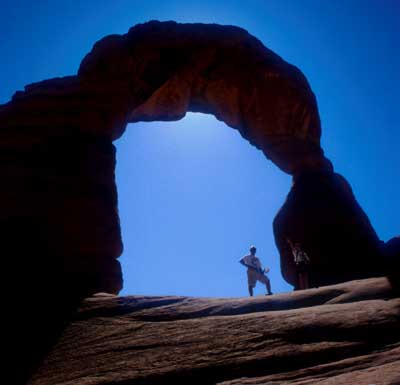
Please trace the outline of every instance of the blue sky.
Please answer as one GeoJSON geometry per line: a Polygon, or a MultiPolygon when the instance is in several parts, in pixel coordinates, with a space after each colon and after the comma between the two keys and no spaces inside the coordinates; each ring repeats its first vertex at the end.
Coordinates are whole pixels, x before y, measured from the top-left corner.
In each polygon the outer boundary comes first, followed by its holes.
{"type": "MultiPolygon", "coordinates": [[[[267,46],[304,72],[317,96],[323,128],[322,144],[335,169],[349,180],[360,203],[365,210],[381,239],[386,240],[399,233],[400,195],[398,156],[400,138],[398,118],[400,81],[399,26],[400,0],[326,1],[319,0],[186,1],[175,0],[165,1],[3,1],[0,16],[0,86],[0,103],[6,103],[14,92],[29,83],[52,77],[75,74],[82,58],[102,36],[113,33],[125,33],[132,25],[153,19],[186,22],[209,22],[238,25],[257,37],[267,46]]],[[[263,264],[270,266],[273,291],[278,292],[292,289],[280,277],[278,255],[272,235],[272,221],[290,188],[291,179],[240,137],[238,133],[209,115],[190,114],[179,122],[140,123],[128,126],[126,134],[117,142],[117,181],[119,193],[119,205],[125,250],[122,259],[125,282],[124,294],[171,294],[205,296],[247,296],[245,270],[237,262],[251,244],[256,244],[263,264]]],[[[256,295],[264,291],[258,285],[256,295]]]]}

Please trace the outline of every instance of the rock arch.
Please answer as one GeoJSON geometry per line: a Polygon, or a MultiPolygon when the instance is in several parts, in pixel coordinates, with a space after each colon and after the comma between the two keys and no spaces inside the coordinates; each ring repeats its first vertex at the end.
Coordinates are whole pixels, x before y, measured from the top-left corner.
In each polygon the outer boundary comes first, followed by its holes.
{"type": "Polygon", "coordinates": [[[324,157],[320,145],[320,121],[315,98],[303,74],[264,46],[255,38],[240,28],[220,25],[163,23],[155,21],[133,27],[126,35],[113,35],[100,40],[83,60],[78,73],[79,79],[87,85],[97,84],[114,97],[105,114],[123,119],[107,128],[112,138],[119,137],[128,122],[181,119],[187,111],[211,113],[231,127],[238,129],[243,137],[257,147],[283,170],[291,174],[300,173],[307,169],[330,169],[330,164],[324,157]]]}
{"type": "Polygon", "coordinates": [[[10,347],[6,354],[19,360],[21,378],[26,377],[55,336],[71,310],[81,298],[99,291],[117,293],[122,287],[122,276],[118,259],[122,251],[114,173],[115,151],[112,141],[122,135],[128,122],[159,120],[179,120],[188,111],[211,113],[239,132],[285,172],[293,175],[294,185],[274,222],[274,233],[280,253],[283,275],[289,283],[296,284],[293,262],[285,240],[288,235],[305,245],[314,264],[313,285],[320,285],[379,273],[375,263],[380,254],[381,245],[367,217],[356,201],[347,182],[334,172],[320,145],[321,126],[315,97],[303,74],[241,28],[227,26],[153,21],[133,27],[126,35],[111,35],[97,42],[82,62],[77,75],[47,80],[26,86],[24,91],[16,92],[10,102],[0,107],[0,175],[2,182],[0,205],[0,231],[2,235],[3,269],[11,278],[10,286],[16,296],[35,298],[21,309],[16,303],[9,308],[14,324],[11,330],[17,333],[13,346],[26,346],[23,355],[10,347]],[[31,314],[29,327],[17,323],[26,313],[31,314]]]}
{"type": "MultiPolygon", "coordinates": [[[[316,276],[331,270],[330,254],[322,249],[333,240],[317,229],[325,228],[336,237],[341,237],[340,228],[349,217],[358,219],[347,227],[346,234],[368,246],[357,246],[365,254],[376,256],[379,244],[376,234],[343,178],[334,174],[330,161],[325,157],[320,145],[321,128],[316,99],[304,75],[266,47],[257,39],[238,27],[202,24],[186,24],[153,21],[135,26],[125,35],[110,35],[97,42],[81,64],[77,75],[49,80],[27,86],[23,92],[17,92],[9,103],[0,107],[0,144],[6,168],[15,170],[9,174],[6,192],[7,204],[2,210],[3,223],[20,220],[40,230],[48,240],[46,253],[56,259],[60,275],[77,277],[85,293],[99,290],[117,292],[121,288],[122,278],[117,259],[122,250],[117,209],[117,195],[114,181],[115,153],[112,141],[122,135],[128,122],[180,119],[189,111],[210,113],[239,131],[243,137],[259,149],[280,168],[294,177],[295,185],[286,203],[274,222],[276,240],[281,253],[284,278],[295,285],[294,267],[284,238],[288,235],[306,243],[317,266],[316,276]],[[301,186],[312,195],[305,213],[305,203],[310,197],[295,192],[301,186]],[[346,207],[339,216],[331,211],[332,207],[346,207]],[[298,209],[293,208],[293,198],[296,202],[303,196],[298,209]],[[313,211],[313,222],[303,226],[313,211]]],[[[352,266],[349,274],[336,280],[349,278],[357,267],[352,266]]],[[[323,278],[316,280],[314,284],[324,284],[323,278]]],[[[348,250],[350,241],[344,242],[348,250]]]]}

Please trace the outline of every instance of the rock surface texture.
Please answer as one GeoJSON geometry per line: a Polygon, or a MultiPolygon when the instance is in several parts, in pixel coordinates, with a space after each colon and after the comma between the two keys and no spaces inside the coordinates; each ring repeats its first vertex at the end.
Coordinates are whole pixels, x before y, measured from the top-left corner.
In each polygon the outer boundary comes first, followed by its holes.
{"type": "Polygon", "coordinates": [[[379,278],[351,282],[323,288],[264,297],[229,299],[217,299],[174,297],[123,297],[100,295],[87,299],[81,307],[44,364],[31,380],[30,385],[71,385],[200,384],[251,384],[280,385],[284,384],[353,385],[400,385],[400,299],[394,297],[387,279],[379,278]]]}

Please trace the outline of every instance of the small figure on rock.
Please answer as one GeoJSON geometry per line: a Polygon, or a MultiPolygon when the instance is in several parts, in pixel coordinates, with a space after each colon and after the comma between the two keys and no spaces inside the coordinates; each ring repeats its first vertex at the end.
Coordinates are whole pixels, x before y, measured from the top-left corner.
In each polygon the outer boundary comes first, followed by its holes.
{"type": "Polygon", "coordinates": [[[296,267],[297,273],[297,285],[295,289],[303,290],[309,288],[309,276],[308,272],[310,263],[310,260],[308,256],[302,248],[300,242],[296,242],[294,245],[290,239],[286,239],[290,246],[296,267]]]}
{"type": "Polygon", "coordinates": [[[267,290],[267,295],[272,295],[270,282],[269,278],[265,274],[269,272],[269,268],[263,269],[261,263],[259,259],[256,255],[256,247],[251,245],[250,250],[250,254],[243,257],[239,262],[243,265],[247,267],[248,287],[250,296],[253,296],[253,290],[256,285],[257,280],[265,285],[267,290]]]}

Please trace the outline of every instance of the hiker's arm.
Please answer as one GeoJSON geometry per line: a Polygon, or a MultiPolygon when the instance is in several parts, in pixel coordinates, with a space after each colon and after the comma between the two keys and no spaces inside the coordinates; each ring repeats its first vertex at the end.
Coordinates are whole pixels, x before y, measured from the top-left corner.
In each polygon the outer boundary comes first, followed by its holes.
{"type": "Polygon", "coordinates": [[[248,267],[248,266],[245,262],[243,257],[242,259],[238,262],[244,266],[248,267]]]}
{"type": "Polygon", "coordinates": [[[240,261],[240,263],[244,266],[248,268],[255,269],[256,269],[254,266],[247,264],[244,262],[240,261]]]}
{"type": "Polygon", "coordinates": [[[243,258],[238,262],[240,263],[244,266],[248,268],[254,269],[257,270],[257,268],[251,265],[247,264],[244,260],[244,258],[243,258]]]}

